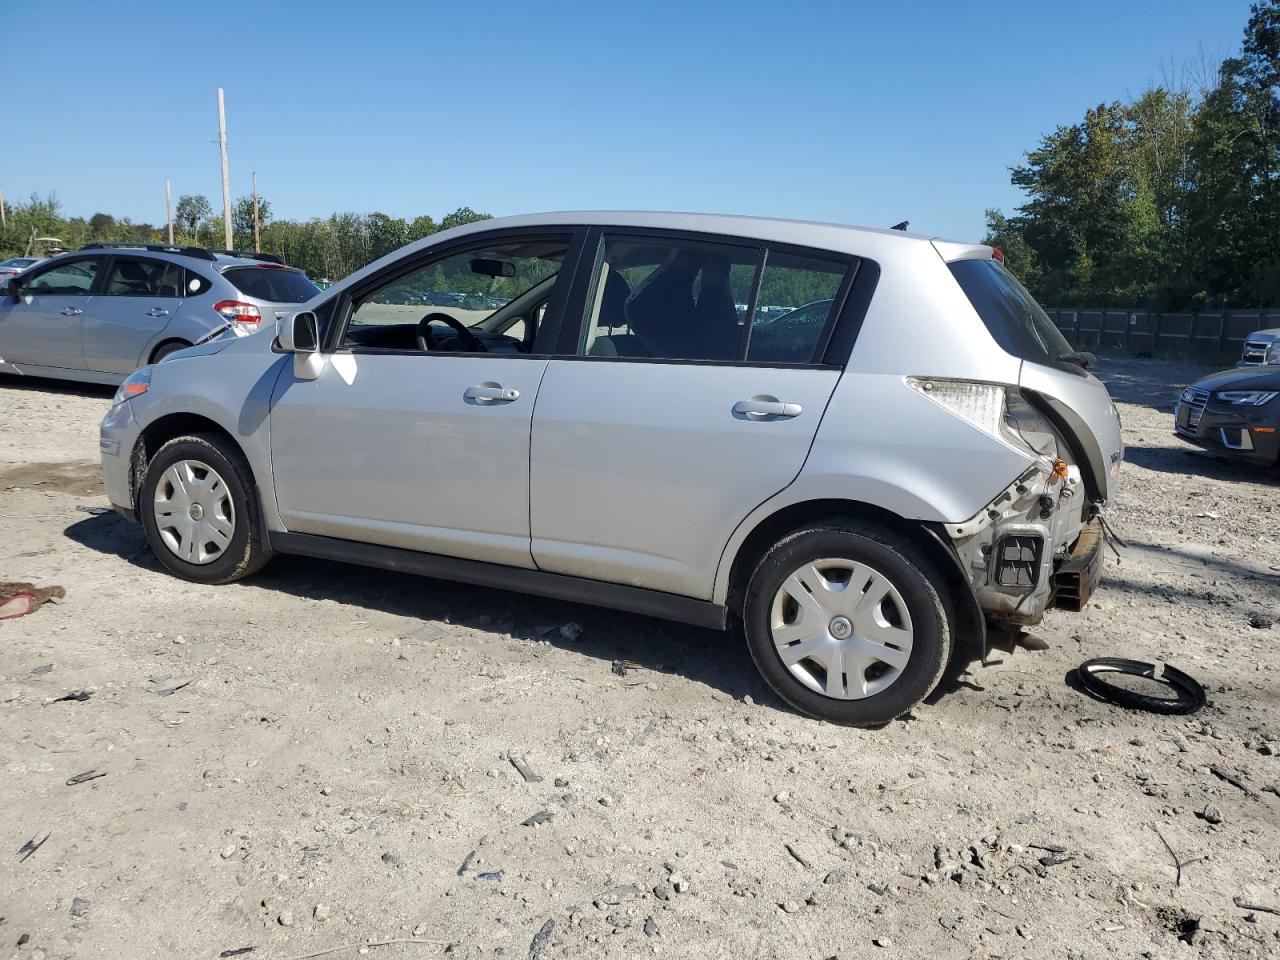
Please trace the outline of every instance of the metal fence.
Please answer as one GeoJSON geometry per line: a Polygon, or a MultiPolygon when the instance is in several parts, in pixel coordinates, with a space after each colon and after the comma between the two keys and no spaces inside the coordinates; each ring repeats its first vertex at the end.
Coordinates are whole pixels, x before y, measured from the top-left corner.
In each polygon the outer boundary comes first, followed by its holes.
{"type": "Polygon", "coordinates": [[[1210,310],[1183,312],[1162,312],[1113,308],[1053,308],[1046,311],[1070,342],[1078,348],[1100,352],[1149,353],[1155,356],[1169,356],[1212,361],[1238,358],[1248,335],[1259,329],[1280,327],[1280,309],[1210,310]]]}

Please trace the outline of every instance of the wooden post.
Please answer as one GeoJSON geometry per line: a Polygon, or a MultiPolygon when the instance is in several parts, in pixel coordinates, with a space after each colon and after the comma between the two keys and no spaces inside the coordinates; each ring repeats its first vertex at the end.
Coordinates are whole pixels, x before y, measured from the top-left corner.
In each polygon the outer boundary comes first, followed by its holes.
{"type": "Polygon", "coordinates": [[[1153,356],[1158,356],[1159,345],[1160,341],[1161,311],[1156,311],[1152,319],[1152,352],[1153,356]]]}
{"type": "Polygon", "coordinates": [[[254,229],[254,253],[261,252],[260,235],[259,201],[257,188],[256,171],[253,174],[253,207],[254,229]]]}
{"type": "Polygon", "coordinates": [[[224,210],[224,236],[225,248],[229,250],[233,248],[232,216],[227,150],[224,92],[223,87],[217,90],[219,125],[219,139],[221,159],[222,186],[224,210]]]}
{"type": "Polygon", "coordinates": [[[172,207],[171,180],[166,179],[165,183],[166,205],[167,233],[167,240],[169,245],[173,245],[175,241],[172,207]]]}

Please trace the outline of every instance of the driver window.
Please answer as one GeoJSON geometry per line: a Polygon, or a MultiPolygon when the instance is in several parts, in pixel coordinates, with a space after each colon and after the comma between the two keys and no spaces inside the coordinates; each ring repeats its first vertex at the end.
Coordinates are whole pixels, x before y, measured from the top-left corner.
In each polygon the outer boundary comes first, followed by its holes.
{"type": "Polygon", "coordinates": [[[404,352],[479,352],[528,353],[570,241],[569,238],[528,240],[479,246],[435,260],[401,275],[362,298],[354,308],[341,342],[342,348],[404,352]]]}
{"type": "Polygon", "coordinates": [[[35,295],[88,296],[92,287],[101,261],[100,257],[62,263],[52,267],[23,283],[23,293],[35,295]]]}

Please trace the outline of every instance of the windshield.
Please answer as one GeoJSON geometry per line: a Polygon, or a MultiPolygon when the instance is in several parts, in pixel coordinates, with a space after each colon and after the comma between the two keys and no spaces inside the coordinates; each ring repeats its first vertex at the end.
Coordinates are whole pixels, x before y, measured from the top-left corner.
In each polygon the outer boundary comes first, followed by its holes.
{"type": "Polygon", "coordinates": [[[1080,372],[1080,366],[1062,361],[1061,357],[1073,349],[1054,323],[1020,282],[1001,264],[994,260],[982,259],[967,259],[949,263],[948,267],[996,342],[1007,352],[1018,358],[1074,372],[1080,372]]]}

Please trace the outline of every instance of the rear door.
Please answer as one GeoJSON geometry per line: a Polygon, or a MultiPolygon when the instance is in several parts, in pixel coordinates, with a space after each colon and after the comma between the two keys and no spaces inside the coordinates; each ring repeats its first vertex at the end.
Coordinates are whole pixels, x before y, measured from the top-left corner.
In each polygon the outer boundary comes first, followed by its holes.
{"type": "Polygon", "coordinates": [[[583,290],[573,299],[586,305],[581,324],[566,323],[560,355],[550,361],[539,391],[531,445],[530,519],[533,557],[541,569],[709,599],[717,563],[733,530],[755,507],[788,485],[800,471],[841,369],[818,362],[857,263],[848,258],[729,240],[721,242],[675,234],[600,231],[589,242],[596,251],[594,271],[583,271],[583,290]],[[767,332],[758,304],[797,306],[822,300],[833,301],[824,323],[767,332]]]}
{"type": "Polygon", "coordinates": [[[113,255],[110,261],[101,291],[82,317],[82,336],[85,366],[91,371],[127,374],[148,361],[147,351],[174,319],[182,304],[183,267],[179,264],[159,259],[132,255],[113,255]]]}
{"type": "Polygon", "coordinates": [[[0,307],[0,356],[5,362],[75,370],[84,369],[81,335],[83,317],[92,309],[104,259],[101,254],[61,259],[50,265],[35,268],[22,278],[21,297],[16,304],[8,297],[0,307]]]}

